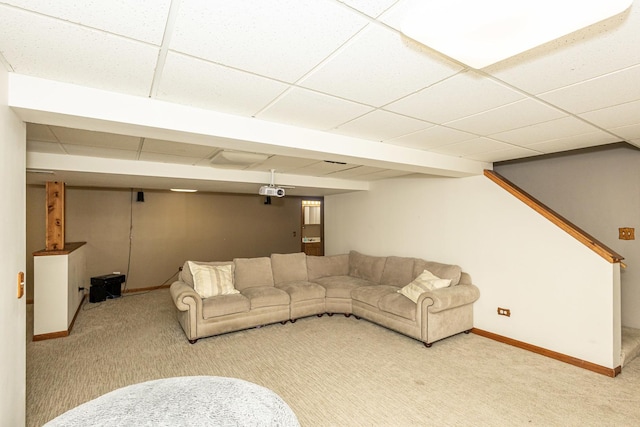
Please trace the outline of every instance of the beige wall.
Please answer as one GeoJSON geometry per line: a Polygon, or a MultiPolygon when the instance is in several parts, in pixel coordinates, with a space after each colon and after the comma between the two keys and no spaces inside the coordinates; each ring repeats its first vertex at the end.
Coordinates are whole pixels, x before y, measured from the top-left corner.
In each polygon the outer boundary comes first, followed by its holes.
{"type": "MultiPolygon", "coordinates": [[[[144,191],[145,202],[135,202],[136,192],[119,189],[71,188],[66,189],[66,241],[87,241],[87,272],[89,277],[117,272],[127,273],[130,227],[131,231],[131,264],[128,275],[127,289],[150,287],[163,284],[174,275],[185,260],[230,260],[236,257],[268,256],[272,253],[300,252],[301,199],[296,197],[273,198],[271,205],[264,205],[264,198],[254,195],[215,194],[207,193],[173,193],[166,191],[144,191]]],[[[45,224],[45,196],[44,187],[27,186],[27,269],[33,269],[32,252],[44,248],[45,224]]],[[[28,281],[28,298],[32,298],[32,282],[28,281]]]]}
{"type": "Polygon", "coordinates": [[[626,269],[621,270],[622,316],[622,325],[640,329],[640,150],[627,145],[615,144],[606,149],[600,149],[577,151],[573,154],[515,162],[496,166],[495,170],[606,245],[625,257],[626,269]],[[632,227],[636,229],[636,240],[619,240],[619,227],[632,227]]]}

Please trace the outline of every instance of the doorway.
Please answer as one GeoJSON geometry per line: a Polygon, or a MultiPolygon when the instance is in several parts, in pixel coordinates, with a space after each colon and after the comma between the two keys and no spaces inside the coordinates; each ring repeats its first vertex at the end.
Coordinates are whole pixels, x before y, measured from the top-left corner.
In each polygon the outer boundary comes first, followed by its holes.
{"type": "Polygon", "coordinates": [[[323,218],[324,214],[323,209],[323,198],[309,198],[302,200],[301,207],[301,249],[305,254],[313,256],[320,256],[324,255],[324,237],[323,218]]]}

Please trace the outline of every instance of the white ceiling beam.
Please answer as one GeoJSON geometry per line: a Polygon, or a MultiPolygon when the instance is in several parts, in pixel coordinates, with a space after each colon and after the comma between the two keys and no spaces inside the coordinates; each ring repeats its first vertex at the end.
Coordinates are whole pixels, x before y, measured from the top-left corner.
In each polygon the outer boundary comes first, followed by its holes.
{"type": "Polygon", "coordinates": [[[12,73],[9,78],[9,105],[26,122],[45,124],[211,146],[239,150],[322,160],[331,160],[410,172],[452,177],[460,177],[482,174],[484,169],[492,169],[492,164],[324,132],[250,118],[237,116],[146,98],[116,93],[12,73]]]}

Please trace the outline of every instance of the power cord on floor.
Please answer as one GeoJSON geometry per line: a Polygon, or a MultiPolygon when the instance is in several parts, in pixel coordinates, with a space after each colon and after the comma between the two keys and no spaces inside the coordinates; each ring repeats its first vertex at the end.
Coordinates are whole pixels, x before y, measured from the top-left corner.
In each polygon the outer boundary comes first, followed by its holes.
{"type": "Polygon", "coordinates": [[[179,274],[180,270],[179,268],[178,270],[165,280],[162,284],[152,288],[146,290],[141,292],[133,293],[135,291],[130,289],[131,293],[123,295],[123,297],[128,297],[142,295],[156,290],[161,288],[167,284],[175,277],[179,274]]]}

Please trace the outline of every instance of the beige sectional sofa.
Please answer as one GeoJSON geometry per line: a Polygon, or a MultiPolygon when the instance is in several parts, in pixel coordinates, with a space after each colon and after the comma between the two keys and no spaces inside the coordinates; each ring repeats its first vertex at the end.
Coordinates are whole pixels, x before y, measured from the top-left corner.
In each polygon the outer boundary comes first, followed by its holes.
{"type": "Polygon", "coordinates": [[[479,289],[471,283],[469,275],[456,266],[407,257],[376,257],[352,251],[347,254],[328,256],[308,256],[303,253],[285,254],[273,254],[269,257],[238,258],[228,262],[185,262],[178,280],[171,285],[170,292],[178,311],[178,319],[189,341],[193,344],[200,338],[279,322],[283,323],[307,316],[340,313],[368,320],[421,341],[429,348],[433,342],[461,332],[468,332],[473,326],[473,304],[479,297],[479,289]],[[429,271],[438,282],[449,286],[415,294],[415,288],[406,285],[418,283],[429,271]],[[211,276],[216,285],[225,282],[224,286],[215,289],[212,297],[209,289],[202,290],[200,275],[203,271],[211,276]],[[192,270],[197,271],[195,282],[192,270]]]}

